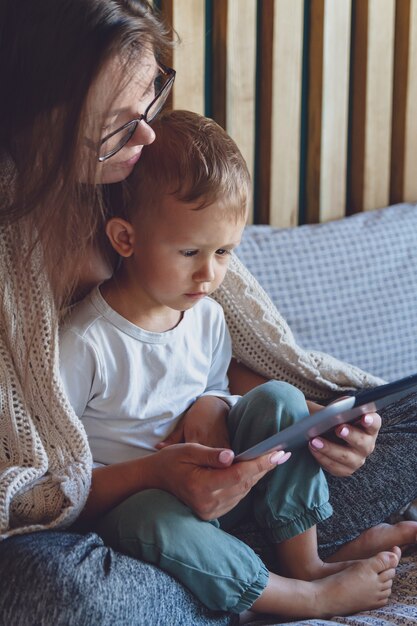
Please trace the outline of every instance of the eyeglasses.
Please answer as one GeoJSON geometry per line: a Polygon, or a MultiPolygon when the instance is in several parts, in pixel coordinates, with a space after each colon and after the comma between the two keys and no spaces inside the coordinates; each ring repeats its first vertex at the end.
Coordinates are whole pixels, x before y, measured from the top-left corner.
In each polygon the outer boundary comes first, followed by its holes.
{"type": "Polygon", "coordinates": [[[161,110],[166,101],[174,83],[176,73],[174,69],[159,64],[160,71],[155,79],[154,88],[155,97],[143,113],[139,117],[128,122],[103,138],[98,144],[98,161],[103,162],[110,158],[123,148],[129,141],[134,134],[140,122],[143,121],[148,124],[151,124],[161,110]]]}

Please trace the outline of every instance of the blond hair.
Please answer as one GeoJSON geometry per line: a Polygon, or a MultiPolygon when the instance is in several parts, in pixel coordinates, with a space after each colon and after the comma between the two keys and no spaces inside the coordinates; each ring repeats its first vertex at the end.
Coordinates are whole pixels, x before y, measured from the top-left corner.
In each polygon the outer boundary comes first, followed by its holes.
{"type": "MultiPolygon", "coordinates": [[[[139,210],[156,210],[162,195],[169,194],[186,203],[198,203],[197,209],[202,209],[214,203],[218,203],[225,213],[236,219],[246,219],[251,193],[250,177],[246,163],[237,145],[224,129],[211,119],[190,111],[174,110],[162,114],[152,125],[156,135],[156,140],[144,149],[134,172],[125,183],[125,207],[126,215],[130,220],[139,210]]],[[[122,207],[116,206],[113,210],[117,211],[122,207]]]]}

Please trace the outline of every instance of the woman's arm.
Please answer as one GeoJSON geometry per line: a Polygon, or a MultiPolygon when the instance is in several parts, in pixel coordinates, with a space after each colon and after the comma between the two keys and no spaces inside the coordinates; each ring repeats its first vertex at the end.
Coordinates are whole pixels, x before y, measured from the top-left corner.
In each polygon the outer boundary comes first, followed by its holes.
{"type": "MultiPolygon", "coordinates": [[[[381,423],[381,418],[377,413],[364,415],[358,423],[346,425],[342,424],[333,430],[335,436],[341,439],[340,443],[325,437],[316,437],[310,441],[309,446],[311,452],[323,469],[336,476],[348,476],[352,474],[364,464],[367,458],[374,449],[381,423]]],[[[243,395],[254,387],[267,381],[267,379],[253,372],[243,364],[232,360],[228,373],[231,392],[243,395]]],[[[322,408],[319,404],[307,401],[310,413],[322,408]]]]}
{"type": "Polygon", "coordinates": [[[165,490],[175,495],[195,512],[201,518],[207,520],[217,518],[232,509],[264,475],[278,464],[284,455],[282,451],[268,454],[251,461],[233,464],[234,454],[230,449],[211,448],[195,443],[189,443],[169,446],[144,458],[99,468],[93,470],[91,489],[86,505],[79,519],[81,524],[93,523],[96,519],[138,491],[153,488],[165,490]]]}

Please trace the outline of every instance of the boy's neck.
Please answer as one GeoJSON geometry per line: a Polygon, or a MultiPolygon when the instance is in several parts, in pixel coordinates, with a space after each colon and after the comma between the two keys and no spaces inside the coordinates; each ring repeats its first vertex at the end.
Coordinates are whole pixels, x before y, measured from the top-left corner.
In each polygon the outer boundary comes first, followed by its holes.
{"type": "Polygon", "coordinates": [[[122,273],[117,273],[100,285],[100,291],[102,296],[110,307],[127,320],[144,330],[152,332],[166,332],[177,326],[183,316],[183,312],[174,310],[167,307],[157,306],[152,303],[146,301],[145,295],[133,287],[122,273]]]}

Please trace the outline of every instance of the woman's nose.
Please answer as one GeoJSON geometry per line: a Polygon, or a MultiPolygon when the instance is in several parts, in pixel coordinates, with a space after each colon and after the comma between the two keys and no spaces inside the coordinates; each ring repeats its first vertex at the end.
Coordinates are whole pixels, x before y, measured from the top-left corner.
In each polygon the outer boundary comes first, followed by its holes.
{"type": "Polygon", "coordinates": [[[142,145],[142,146],[151,144],[155,140],[156,136],[155,133],[149,124],[148,124],[142,119],[138,124],[136,129],[129,142],[132,145],[142,145]]]}

